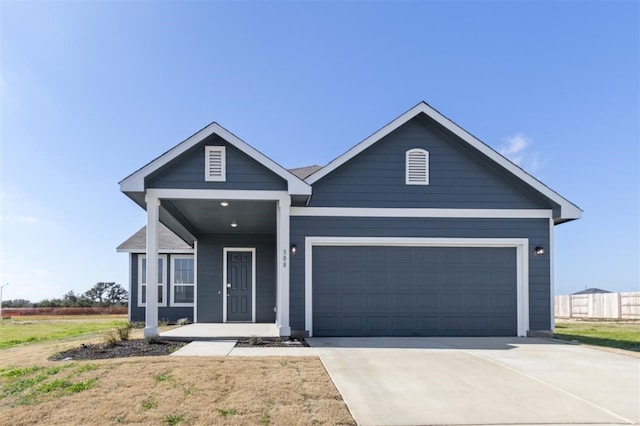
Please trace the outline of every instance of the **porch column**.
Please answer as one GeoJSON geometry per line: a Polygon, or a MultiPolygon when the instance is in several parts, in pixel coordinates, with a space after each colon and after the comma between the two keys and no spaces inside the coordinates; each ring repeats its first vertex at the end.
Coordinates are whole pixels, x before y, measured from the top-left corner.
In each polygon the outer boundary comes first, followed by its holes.
{"type": "Polygon", "coordinates": [[[158,241],[159,209],[160,203],[157,197],[146,195],[145,199],[146,203],[147,219],[146,237],[147,241],[146,246],[146,299],[145,320],[144,337],[156,337],[159,335],[158,326],[158,302],[157,298],[158,292],[158,241]]]}
{"type": "Polygon", "coordinates": [[[291,331],[289,323],[289,270],[290,256],[289,252],[290,240],[290,197],[283,197],[278,201],[277,224],[277,297],[276,323],[280,336],[290,336],[291,331]]]}

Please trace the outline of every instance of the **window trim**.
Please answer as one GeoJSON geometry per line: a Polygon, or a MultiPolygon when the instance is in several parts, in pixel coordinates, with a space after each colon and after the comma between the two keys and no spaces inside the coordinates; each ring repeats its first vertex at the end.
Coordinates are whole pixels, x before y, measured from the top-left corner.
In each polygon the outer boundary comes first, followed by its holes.
{"type": "Polygon", "coordinates": [[[205,181],[210,182],[226,182],[226,146],[205,146],[205,168],[204,172],[205,176],[205,181]],[[220,152],[221,160],[221,169],[220,176],[213,176],[210,174],[211,156],[211,152],[220,152]]]}
{"type": "Polygon", "coordinates": [[[196,261],[194,255],[171,255],[171,278],[170,283],[171,287],[170,296],[170,302],[171,306],[180,307],[193,307],[195,304],[196,283],[197,279],[196,272],[196,261]],[[182,283],[178,284],[175,283],[175,266],[174,261],[180,259],[189,259],[193,260],[193,283],[189,284],[182,283]],[[187,303],[183,302],[175,302],[175,287],[179,285],[180,286],[192,286],[194,289],[194,302],[187,303]]]}
{"type": "Polygon", "coordinates": [[[429,156],[429,151],[419,148],[412,148],[414,149],[407,150],[405,156],[405,185],[429,185],[429,173],[430,169],[429,156]],[[425,179],[419,181],[411,180],[410,175],[410,157],[414,154],[420,154],[425,156],[425,163],[424,167],[425,179]]]}
{"type": "MultiPolygon", "coordinates": [[[[162,266],[162,284],[157,284],[162,286],[162,295],[163,301],[162,303],[158,302],[158,307],[167,307],[167,261],[168,263],[167,255],[158,255],[158,259],[163,259],[162,266]]],[[[146,302],[142,303],[142,291],[144,285],[146,287],[146,283],[144,284],[142,282],[142,265],[143,259],[146,259],[146,254],[142,254],[138,256],[138,284],[137,307],[146,307],[146,302]]]]}

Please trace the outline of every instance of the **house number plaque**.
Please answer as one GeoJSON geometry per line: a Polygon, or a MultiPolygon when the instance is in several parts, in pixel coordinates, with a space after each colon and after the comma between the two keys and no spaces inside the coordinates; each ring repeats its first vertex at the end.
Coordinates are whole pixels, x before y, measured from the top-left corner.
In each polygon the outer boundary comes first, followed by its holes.
{"type": "Polygon", "coordinates": [[[287,267],[287,250],[285,249],[283,249],[283,253],[282,260],[284,269],[285,268],[287,267]]]}

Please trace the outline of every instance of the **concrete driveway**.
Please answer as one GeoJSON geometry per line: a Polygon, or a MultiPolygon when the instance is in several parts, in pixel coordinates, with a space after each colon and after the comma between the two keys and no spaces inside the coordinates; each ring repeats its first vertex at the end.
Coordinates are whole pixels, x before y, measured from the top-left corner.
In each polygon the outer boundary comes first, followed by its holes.
{"type": "Polygon", "coordinates": [[[309,342],[314,347],[356,421],[361,425],[404,425],[597,424],[640,424],[640,359],[624,355],[534,338],[309,338],[309,342]]]}

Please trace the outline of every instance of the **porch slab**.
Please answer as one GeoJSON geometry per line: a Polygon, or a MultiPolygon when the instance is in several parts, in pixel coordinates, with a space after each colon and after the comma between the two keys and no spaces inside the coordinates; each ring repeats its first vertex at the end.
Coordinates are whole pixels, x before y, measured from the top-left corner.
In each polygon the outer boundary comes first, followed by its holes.
{"type": "Polygon", "coordinates": [[[218,340],[216,341],[195,341],[188,344],[170,355],[171,356],[228,356],[235,346],[236,342],[235,340],[218,340]]]}
{"type": "Polygon", "coordinates": [[[274,356],[311,357],[318,357],[317,351],[311,347],[236,347],[231,350],[228,356],[251,357],[274,356]]]}
{"type": "Polygon", "coordinates": [[[225,340],[247,338],[254,336],[261,337],[274,338],[279,336],[277,326],[273,323],[197,323],[179,327],[160,333],[160,337],[165,339],[186,341],[211,340],[221,339],[225,340]]]}

